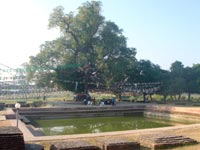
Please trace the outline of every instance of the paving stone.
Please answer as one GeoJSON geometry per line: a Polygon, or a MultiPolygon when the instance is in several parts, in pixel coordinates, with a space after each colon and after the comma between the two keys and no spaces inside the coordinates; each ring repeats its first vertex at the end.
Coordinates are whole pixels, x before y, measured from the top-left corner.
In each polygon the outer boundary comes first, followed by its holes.
{"type": "Polygon", "coordinates": [[[66,142],[58,142],[54,143],[50,146],[50,150],[101,150],[99,147],[92,145],[85,141],[68,141],[66,142]]]}
{"type": "Polygon", "coordinates": [[[4,116],[0,116],[0,121],[2,121],[6,120],[6,117],[4,116]]]}
{"type": "Polygon", "coordinates": [[[102,149],[105,150],[139,150],[140,148],[140,144],[137,142],[133,142],[127,139],[121,139],[115,138],[117,139],[105,139],[96,141],[98,145],[98,146],[102,146],[102,149]]]}
{"type": "Polygon", "coordinates": [[[36,144],[31,144],[27,143],[26,145],[25,143],[25,150],[44,150],[44,147],[40,145],[36,144]]]}
{"type": "Polygon", "coordinates": [[[11,126],[7,127],[8,126],[2,126],[4,127],[0,127],[0,135],[4,135],[13,134],[11,135],[16,134],[18,135],[23,133],[16,127],[11,126]]]}
{"type": "Polygon", "coordinates": [[[197,144],[197,141],[194,140],[190,138],[182,136],[172,135],[162,135],[156,134],[158,135],[149,135],[141,136],[138,140],[140,141],[141,145],[154,149],[162,149],[174,147],[186,145],[197,144]]]}

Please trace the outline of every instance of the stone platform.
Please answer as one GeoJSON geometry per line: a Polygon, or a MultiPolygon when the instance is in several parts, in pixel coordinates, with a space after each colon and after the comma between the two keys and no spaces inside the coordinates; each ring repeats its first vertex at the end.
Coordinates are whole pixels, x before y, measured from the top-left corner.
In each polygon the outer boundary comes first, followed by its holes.
{"type": "Polygon", "coordinates": [[[25,150],[25,145],[22,132],[16,127],[0,127],[0,150],[25,150]]]}
{"type": "Polygon", "coordinates": [[[50,146],[50,150],[101,150],[99,147],[92,145],[89,143],[85,141],[64,141],[66,142],[62,141],[64,142],[57,142],[53,144],[50,146]]]}
{"type": "Polygon", "coordinates": [[[147,135],[139,137],[139,139],[138,139],[143,146],[148,147],[152,149],[156,149],[154,150],[161,149],[171,148],[173,147],[189,145],[195,144],[199,143],[197,141],[190,138],[184,136],[170,135],[161,135],[157,134],[155,135],[147,135]]]}
{"type": "Polygon", "coordinates": [[[134,142],[127,139],[120,139],[116,138],[108,139],[106,138],[102,140],[97,140],[96,142],[98,146],[102,147],[103,150],[139,150],[140,148],[140,143],[134,142]]]}

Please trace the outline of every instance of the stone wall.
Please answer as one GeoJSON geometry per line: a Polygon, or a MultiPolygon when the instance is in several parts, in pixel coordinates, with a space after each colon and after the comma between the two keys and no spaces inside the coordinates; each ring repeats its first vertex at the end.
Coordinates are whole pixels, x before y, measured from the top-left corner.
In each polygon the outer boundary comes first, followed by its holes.
{"type": "Polygon", "coordinates": [[[85,141],[70,141],[66,142],[58,142],[51,145],[50,150],[101,150],[99,147],[92,145],[85,141]]]}
{"type": "Polygon", "coordinates": [[[22,132],[16,127],[0,127],[0,150],[25,150],[25,145],[22,132]]]}
{"type": "Polygon", "coordinates": [[[0,110],[3,110],[5,106],[5,104],[4,103],[0,103],[0,110]]]}
{"type": "Polygon", "coordinates": [[[147,105],[144,114],[147,117],[159,118],[172,121],[176,121],[184,123],[200,123],[200,109],[196,107],[181,107],[171,106],[153,105],[147,105]]]}
{"type": "Polygon", "coordinates": [[[145,107],[144,105],[140,105],[138,106],[125,106],[117,107],[119,106],[97,107],[84,107],[66,108],[61,108],[63,107],[57,108],[29,108],[31,109],[21,108],[19,111],[20,115],[25,116],[28,118],[30,117],[32,118],[49,119],[53,118],[57,118],[84,117],[111,116],[116,116],[131,115],[140,113],[142,116],[145,109],[145,107]]]}
{"type": "Polygon", "coordinates": [[[96,141],[97,145],[100,147],[104,150],[139,150],[140,148],[140,143],[132,141],[129,140],[125,138],[121,139],[115,138],[110,139],[104,138],[104,139],[96,141]]]}

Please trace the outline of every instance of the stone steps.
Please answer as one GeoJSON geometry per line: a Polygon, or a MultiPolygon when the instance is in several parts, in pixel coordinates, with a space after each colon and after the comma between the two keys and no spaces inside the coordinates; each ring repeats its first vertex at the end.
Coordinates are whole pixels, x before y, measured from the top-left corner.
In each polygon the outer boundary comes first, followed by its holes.
{"type": "MultiPolygon", "coordinates": [[[[38,109],[40,108],[34,109],[29,109],[31,110],[24,109],[20,109],[19,113],[20,113],[21,116],[25,116],[29,118],[29,117],[36,118],[46,119],[55,118],[59,118],[82,117],[88,117],[107,116],[120,116],[136,114],[141,113],[143,116],[144,109],[146,108],[142,107],[118,107],[112,106],[114,107],[88,107],[68,109],[64,108],[66,109],[60,108],[61,109],[55,108],[45,108],[38,109]]],[[[25,120],[26,122],[26,119],[25,120]]]]}
{"type": "Polygon", "coordinates": [[[129,139],[123,138],[124,139],[116,138],[105,138],[101,140],[97,140],[96,143],[98,146],[102,148],[102,150],[139,150],[140,148],[140,143],[131,141],[129,139]]]}
{"type": "Polygon", "coordinates": [[[163,134],[159,135],[158,134],[156,135],[147,135],[139,137],[138,142],[139,140],[140,144],[146,147],[148,147],[152,149],[163,149],[175,147],[180,146],[195,144],[199,143],[198,142],[190,138],[184,136],[172,135],[161,135],[163,134]]]}

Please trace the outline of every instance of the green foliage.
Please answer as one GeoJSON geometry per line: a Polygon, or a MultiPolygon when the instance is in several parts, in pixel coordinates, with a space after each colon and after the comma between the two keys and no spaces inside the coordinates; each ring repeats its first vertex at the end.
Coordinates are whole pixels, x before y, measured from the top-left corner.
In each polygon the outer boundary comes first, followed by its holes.
{"type": "MultiPolygon", "coordinates": [[[[188,100],[191,100],[191,96],[189,96],[193,93],[199,93],[199,86],[198,81],[200,74],[199,67],[200,69],[199,65],[195,65],[192,67],[184,67],[181,61],[176,61],[171,65],[170,70],[170,72],[166,72],[162,75],[162,79],[163,85],[160,92],[158,92],[164,96],[164,99],[166,99],[168,95],[172,96],[169,98],[172,100],[180,100],[182,99],[181,96],[182,93],[188,93],[188,100]]],[[[186,99],[185,97],[184,99],[186,99]]]]}
{"type": "Polygon", "coordinates": [[[31,106],[34,107],[39,107],[46,106],[47,103],[42,101],[36,101],[32,102],[31,106]]]}
{"type": "Polygon", "coordinates": [[[142,82],[156,82],[160,81],[161,77],[161,71],[162,71],[159,66],[154,64],[148,60],[139,60],[141,61],[137,62],[137,67],[136,65],[137,70],[137,74],[136,79],[137,77],[137,81],[142,82]]]}
{"type": "Polygon", "coordinates": [[[86,92],[91,88],[95,88],[97,84],[104,87],[109,87],[115,82],[119,82],[123,81],[127,78],[128,74],[133,67],[136,60],[135,58],[136,52],[134,48],[128,48],[127,45],[126,40],[121,29],[113,22],[104,20],[106,19],[101,14],[101,2],[95,1],[82,3],[84,4],[79,7],[77,13],[71,12],[65,15],[63,6],[56,7],[51,14],[49,20],[49,28],[60,28],[61,36],[55,40],[47,42],[41,46],[41,51],[37,55],[30,58],[30,66],[44,68],[41,70],[36,69],[29,71],[29,78],[35,77],[37,85],[43,86],[48,84],[51,81],[55,81],[61,87],[66,90],[81,92],[85,91],[86,92]],[[71,64],[76,65],[72,67],[65,67],[71,64]],[[47,77],[52,77],[51,79],[47,77]]]}
{"type": "Polygon", "coordinates": [[[175,105],[186,105],[188,103],[184,102],[178,101],[180,102],[175,102],[175,105]]]}
{"type": "Polygon", "coordinates": [[[171,64],[170,70],[173,75],[177,76],[181,76],[183,72],[184,66],[182,63],[183,62],[177,61],[175,61],[175,62],[171,64]]]}
{"type": "Polygon", "coordinates": [[[123,34],[123,30],[118,27],[114,22],[106,20],[102,13],[102,5],[100,1],[92,1],[90,2],[85,2],[74,12],[64,13],[64,7],[59,6],[54,9],[50,15],[49,22],[49,28],[55,28],[59,29],[61,34],[59,38],[51,41],[48,41],[41,45],[39,53],[35,56],[31,56],[29,63],[26,64],[26,68],[28,72],[27,77],[28,81],[33,81],[40,87],[51,87],[56,86],[65,90],[68,90],[76,92],[88,92],[88,90],[96,88],[104,88],[104,89],[115,86],[113,91],[120,96],[119,84],[124,83],[153,82],[161,82],[162,84],[159,94],[163,95],[163,99],[167,101],[168,95],[173,100],[181,99],[181,93],[188,93],[188,100],[191,100],[190,94],[200,92],[200,64],[196,64],[192,67],[185,67],[179,60],[171,64],[170,71],[163,70],[157,65],[148,60],[143,60],[137,61],[135,57],[136,53],[136,49],[127,47],[127,39],[123,34]]]}
{"type": "Polygon", "coordinates": [[[153,96],[152,94],[152,99],[158,101],[163,101],[163,96],[162,95],[154,94],[153,96]]]}
{"type": "Polygon", "coordinates": [[[115,97],[115,95],[107,93],[92,93],[91,95],[93,98],[94,96],[96,100],[106,99],[110,99],[114,97],[115,97]]]}
{"type": "Polygon", "coordinates": [[[199,107],[200,106],[200,102],[195,102],[197,103],[193,103],[193,106],[198,106],[199,107]]]}

